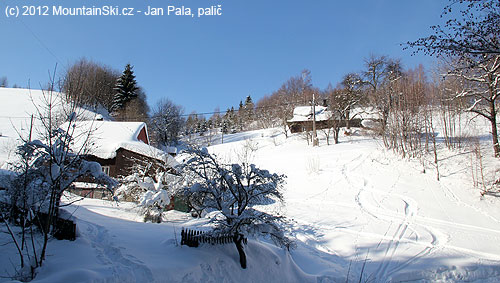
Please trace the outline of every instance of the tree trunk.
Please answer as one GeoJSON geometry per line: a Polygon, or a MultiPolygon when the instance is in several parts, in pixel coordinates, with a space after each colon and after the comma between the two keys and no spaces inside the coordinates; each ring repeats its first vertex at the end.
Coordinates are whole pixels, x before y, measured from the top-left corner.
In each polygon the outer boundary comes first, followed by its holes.
{"type": "Polygon", "coordinates": [[[235,244],[239,254],[241,267],[244,269],[246,269],[247,265],[246,257],[243,246],[243,239],[244,239],[242,234],[238,234],[236,232],[233,236],[233,240],[235,244]]]}
{"type": "Polygon", "coordinates": [[[337,144],[339,143],[339,134],[340,128],[336,126],[334,129],[333,133],[334,137],[334,143],[337,144]]]}
{"type": "MultiPolygon", "coordinates": [[[[492,126],[492,139],[494,150],[495,157],[500,157],[500,148],[498,140],[498,135],[497,131],[496,122],[493,121],[491,122],[492,126]]],[[[496,120],[495,118],[494,120],[496,120]]]]}
{"type": "Polygon", "coordinates": [[[350,130],[350,110],[347,110],[346,113],[345,117],[346,127],[347,130],[350,130]]]}
{"type": "Polygon", "coordinates": [[[498,140],[498,133],[497,128],[496,115],[495,102],[493,101],[494,102],[490,102],[490,110],[491,116],[490,114],[490,119],[492,134],[492,139],[495,157],[500,157],[500,146],[498,140]]]}

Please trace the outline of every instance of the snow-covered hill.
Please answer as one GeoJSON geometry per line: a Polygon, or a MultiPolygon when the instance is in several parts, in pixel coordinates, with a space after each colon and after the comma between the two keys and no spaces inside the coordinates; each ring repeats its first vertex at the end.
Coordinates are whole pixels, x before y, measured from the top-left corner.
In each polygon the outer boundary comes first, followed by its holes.
{"type": "MultiPolygon", "coordinates": [[[[15,88],[0,88],[0,167],[8,159],[13,157],[16,147],[19,143],[19,139],[20,135],[25,138],[29,137],[31,120],[31,115],[34,115],[32,136],[36,138],[40,131],[41,126],[41,122],[38,118],[40,113],[44,115],[46,114],[47,99],[51,96],[53,105],[53,116],[60,118],[75,111],[80,118],[91,119],[95,118],[96,112],[80,108],[73,109],[69,104],[64,102],[63,94],[56,92],[51,93],[46,91],[15,88]]],[[[107,116],[106,110],[100,110],[99,114],[107,116]]],[[[64,119],[58,121],[62,124],[64,119]]]]}
{"type": "MultiPolygon", "coordinates": [[[[452,152],[442,147],[439,152],[441,179],[437,182],[435,169],[429,161],[424,174],[421,160],[404,160],[383,148],[380,141],[369,136],[357,135],[343,138],[340,144],[327,146],[323,139],[320,147],[307,146],[306,141],[298,135],[277,141],[271,132],[263,132],[251,141],[253,148],[257,147],[254,162],[259,166],[288,176],[285,197],[286,215],[296,221],[295,236],[299,243],[299,249],[291,253],[298,266],[306,273],[317,275],[332,275],[338,266],[342,266],[342,276],[349,274],[349,280],[358,281],[362,272],[364,280],[379,282],[393,282],[427,280],[458,281],[463,280],[496,282],[500,276],[500,248],[496,244],[500,239],[500,200],[495,197],[481,197],[479,189],[473,187],[471,172],[471,152],[452,152]]],[[[494,174],[498,169],[498,161],[492,158],[491,143],[483,139],[482,148],[485,174],[494,174]]],[[[227,145],[218,145],[211,148],[213,152],[225,158],[236,158],[235,152],[248,145],[248,140],[227,145]]]]}
{"type": "MultiPolygon", "coordinates": [[[[320,146],[312,148],[299,134],[286,139],[277,128],[225,136],[225,143],[212,146],[208,150],[227,161],[241,159],[243,149],[253,148],[250,157],[259,167],[287,175],[284,214],[294,220],[291,232],[297,243],[297,248],[288,252],[260,239],[251,239],[246,249],[248,257],[248,267],[245,271],[239,267],[235,245],[216,246],[206,245],[194,249],[179,245],[181,227],[197,228],[204,225],[205,220],[192,219],[188,214],[168,212],[162,224],[144,223],[132,204],[88,199],[64,208],[77,219],[78,235],[76,242],[50,241],[48,259],[38,273],[35,282],[339,282],[458,282],[497,282],[500,277],[500,200],[492,196],[481,197],[479,189],[473,186],[471,170],[474,164],[473,153],[466,151],[450,151],[441,146],[439,151],[440,181],[436,181],[436,171],[430,162],[424,163],[426,169],[424,174],[422,160],[403,159],[384,149],[379,140],[362,133],[341,137],[341,144],[327,146],[325,140],[320,140],[320,146]]],[[[496,172],[498,161],[491,157],[491,144],[484,138],[481,142],[485,175],[496,172]]],[[[7,252],[7,247],[2,246],[0,253],[7,252]]],[[[2,259],[2,265],[9,262],[2,259]]]]}

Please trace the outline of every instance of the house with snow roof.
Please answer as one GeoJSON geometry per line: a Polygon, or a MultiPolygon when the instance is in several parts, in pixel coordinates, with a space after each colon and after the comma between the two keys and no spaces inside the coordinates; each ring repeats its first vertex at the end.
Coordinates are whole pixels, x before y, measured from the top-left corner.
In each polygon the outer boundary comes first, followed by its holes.
{"type": "MultiPolygon", "coordinates": [[[[121,122],[97,120],[88,120],[62,124],[60,128],[70,133],[74,139],[71,145],[76,152],[84,146],[88,149],[84,152],[85,159],[99,163],[105,173],[112,177],[127,176],[133,173],[138,163],[151,165],[151,170],[160,164],[167,167],[171,168],[171,173],[174,173],[174,168],[178,164],[171,155],[150,145],[147,127],[144,122],[121,122]]],[[[99,190],[97,184],[88,183],[83,180],[74,184],[76,188],[73,192],[82,195],[86,195],[99,198],[104,196],[104,190],[99,190]]]]}
{"type": "MultiPolygon", "coordinates": [[[[288,120],[287,124],[291,132],[291,133],[295,133],[307,131],[311,131],[313,127],[313,106],[299,106],[294,108],[293,115],[292,119],[288,120]]],[[[330,128],[328,121],[334,117],[332,111],[327,110],[327,107],[321,106],[314,106],[315,114],[316,127],[317,129],[330,128]]]]}
{"type": "MultiPolygon", "coordinates": [[[[292,119],[286,121],[291,133],[297,133],[301,132],[310,131],[313,129],[313,106],[299,106],[294,108],[293,115],[292,119]]],[[[336,123],[341,127],[345,127],[345,121],[338,115],[329,110],[324,106],[314,106],[315,115],[316,127],[319,131],[319,129],[325,129],[333,127],[334,123],[336,123]]],[[[361,127],[361,119],[357,118],[349,120],[352,127],[361,127]]]]}
{"type": "MultiPolygon", "coordinates": [[[[146,125],[144,122],[123,122],[95,120],[89,121],[81,121],[73,122],[71,126],[71,135],[75,138],[72,145],[75,149],[80,149],[85,141],[91,147],[85,154],[88,160],[95,161],[102,165],[103,171],[112,177],[125,176],[133,173],[133,166],[139,161],[150,161],[161,162],[172,168],[177,164],[173,157],[166,152],[151,146],[146,125]]],[[[64,130],[69,127],[67,122],[60,127],[64,130]]]]}

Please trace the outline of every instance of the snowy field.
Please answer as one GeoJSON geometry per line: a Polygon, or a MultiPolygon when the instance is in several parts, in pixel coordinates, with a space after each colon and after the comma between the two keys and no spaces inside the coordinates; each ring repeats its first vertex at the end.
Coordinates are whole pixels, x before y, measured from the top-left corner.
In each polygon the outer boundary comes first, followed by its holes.
{"type": "MultiPolygon", "coordinates": [[[[424,280],[498,282],[500,274],[500,248],[497,244],[500,239],[500,200],[492,196],[481,198],[479,190],[473,187],[471,177],[471,152],[453,152],[443,149],[439,151],[441,180],[437,182],[435,169],[428,165],[424,175],[420,160],[403,160],[383,148],[380,141],[367,136],[344,137],[340,144],[327,146],[324,140],[318,148],[308,147],[306,141],[297,136],[287,139],[271,140],[264,134],[253,139],[253,146],[258,145],[254,163],[272,171],[283,173],[288,176],[285,195],[286,215],[296,221],[295,237],[299,242],[299,248],[291,253],[298,266],[308,274],[320,275],[345,276],[349,273],[349,281],[358,281],[363,272],[363,281],[378,282],[395,282],[424,280]],[[339,266],[342,271],[337,273],[339,266]]],[[[242,142],[212,147],[212,151],[223,157],[231,156],[248,142],[242,142]]],[[[484,167],[491,171],[497,163],[493,158],[485,158],[484,167]]],[[[483,141],[483,155],[491,157],[490,143],[483,141]]]]}
{"type": "MultiPolygon", "coordinates": [[[[50,240],[47,259],[33,282],[436,282],[500,282],[500,198],[491,195],[481,196],[479,187],[473,185],[473,176],[477,179],[477,160],[471,151],[448,151],[441,143],[438,154],[439,160],[440,181],[436,181],[436,170],[432,165],[432,156],[426,158],[424,174],[422,160],[403,159],[384,148],[381,141],[363,132],[356,132],[350,136],[341,136],[340,144],[327,146],[325,140],[321,138],[319,147],[311,147],[301,135],[293,135],[286,139],[279,129],[268,129],[224,136],[224,144],[220,144],[221,137],[216,135],[211,138],[209,150],[223,160],[238,162],[244,149],[253,148],[250,160],[263,169],[287,175],[284,191],[285,206],[280,209],[293,222],[288,228],[298,247],[289,252],[279,248],[262,239],[250,239],[247,247],[248,269],[240,269],[237,252],[234,245],[213,246],[206,244],[198,248],[180,247],[180,232],[182,228],[205,229],[206,219],[193,219],[187,214],[173,211],[166,213],[162,224],[143,223],[137,207],[133,204],[87,199],[63,208],[76,219],[78,236],[75,242],[50,240]]],[[[31,113],[19,113],[22,101],[11,93],[10,106],[13,110],[5,115],[24,119],[2,119],[3,141],[0,163],[11,156],[16,140],[12,125],[26,130],[26,119],[31,113]]],[[[14,266],[17,261],[15,248],[10,244],[8,234],[2,233],[0,237],[0,281],[9,281],[14,274],[14,266]]],[[[485,135],[480,137],[485,179],[490,181],[498,177],[494,173],[499,170],[498,161],[493,158],[489,137],[485,135]]],[[[487,133],[487,128],[481,128],[481,133],[487,133]]],[[[199,139],[206,143],[207,136],[199,139]]],[[[275,207],[263,207],[272,211],[275,207]]]]}
{"type": "MultiPolygon", "coordinates": [[[[436,181],[435,170],[430,167],[423,174],[421,162],[414,160],[403,160],[383,148],[379,140],[364,135],[343,137],[340,144],[327,146],[323,140],[318,148],[310,147],[298,134],[286,139],[275,130],[263,130],[231,136],[232,142],[210,147],[210,151],[227,160],[235,160],[243,148],[249,145],[256,148],[254,162],[261,167],[288,175],[285,191],[285,214],[294,221],[291,230],[299,246],[289,253],[262,240],[250,240],[247,247],[248,269],[241,270],[234,245],[217,246],[205,245],[200,248],[190,248],[179,245],[181,227],[201,228],[206,221],[193,219],[184,213],[168,212],[162,224],[142,223],[134,204],[117,203],[88,199],[65,209],[77,218],[79,236],[75,242],[55,241],[50,242],[48,260],[40,270],[35,282],[274,282],[360,282],[458,282],[497,282],[500,275],[500,214],[499,199],[489,196],[481,198],[478,189],[472,186],[470,170],[470,153],[441,150],[441,181],[436,181]]],[[[485,155],[491,155],[487,141],[483,141],[485,155]]],[[[493,158],[485,158],[485,167],[492,166],[493,158]]]]}

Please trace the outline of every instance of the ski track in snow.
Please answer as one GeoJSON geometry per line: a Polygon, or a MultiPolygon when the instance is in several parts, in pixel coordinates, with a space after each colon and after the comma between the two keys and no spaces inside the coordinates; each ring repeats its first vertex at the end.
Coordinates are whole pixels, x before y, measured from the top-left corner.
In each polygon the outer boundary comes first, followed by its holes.
{"type": "MultiPolygon", "coordinates": [[[[352,188],[360,188],[355,197],[355,202],[359,207],[360,211],[376,219],[380,219],[390,224],[385,235],[381,238],[389,240],[383,253],[383,258],[378,268],[374,274],[374,279],[381,280],[400,270],[409,265],[414,261],[423,256],[429,255],[438,241],[437,236],[427,229],[426,230],[432,240],[423,244],[418,231],[410,226],[414,224],[414,219],[417,215],[418,207],[417,202],[410,198],[406,198],[396,195],[404,205],[404,215],[402,216],[398,213],[394,213],[382,206],[384,200],[394,195],[392,192],[399,180],[400,176],[399,171],[396,177],[396,180],[387,193],[367,188],[368,182],[365,177],[359,177],[363,182],[358,186],[352,182],[345,172],[345,166],[344,164],[342,175],[352,188]],[[389,265],[394,262],[393,258],[402,241],[409,242],[413,242],[425,247],[415,255],[404,261],[394,266],[388,271],[389,265]],[[378,204],[374,212],[373,207],[362,201],[362,193],[369,193],[373,202],[378,204]],[[388,237],[387,235],[394,221],[400,218],[402,218],[392,236],[388,237]],[[377,201],[374,197],[374,192],[380,193],[383,197],[381,201],[377,201]],[[407,233],[410,229],[410,235],[414,235],[415,241],[404,237],[407,233]]],[[[350,169],[351,172],[355,171],[370,156],[366,156],[361,162],[350,169]]]]}
{"type": "MultiPolygon", "coordinates": [[[[430,256],[439,251],[449,250],[463,254],[467,254],[469,258],[475,258],[476,262],[490,261],[497,265],[500,261],[500,255],[455,245],[452,241],[454,234],[459,234],[465,237],[469,234],[474,236],[479,231],[500,239],[500,231],[486,227],[456,222],[448,215],[442,201],[447,201],[457,206],[472,210],[496,223],[500,223],[498,219],[479,208],[462,201],[451,189],[442,182],[438,183],[445,198],[440,199],[431,188],[433,198],[442,212],[445,219],[419,215],[419,203],[411,197],[397,192],[402,190],[401,183],[402,173],[397,166],[392,166],[391,179],[388,189],[383,191],[374,188],[365,176],[356,172],[370,172],[363,166],[371,166],[366,160],[379,161],[372,153],[366,153],[360,152],[346,160],[336,157],[334,163],[341,163],[340,172],[341,178],[355,194],[352,204],[333,200],[329,201],[326,197],[333,185],[339,182],[336,174],[328,182],[327,188],[303,199],[288,199],[287,202],[296,203],[306,200],[311,203],[318,199],[318,204],[356,209],[367,218],[387,225],[387,229],[385,234],[374,233],[367,230],[368,222],[357,228],[333,225],[319,221],[311,226],[325,234],[343,232],[355,235],[355,246],[357,247],[359,237],[381,241],[375,248],[382,256],[381,261],[377,263],[378,266],[369,277],[377,282],[384,282],[419,260],[430,256]],[[410,256],[394,257],[399,254],[408,254],[408,249],[415,250],[410,256]],[[399,252],[403,244],[405,249],[399,252]],[[392,204],[386,207],[386,203],[392,204]]],[[[304,240],[318,249],[333,254],[329,245],[318,244],[319,235],[307,235],[304,240]]],[[[385,167],[392,165],[379,162],[381,168],[376,167],[375,171],[382,175],[387,173],[385,167]]],[[[422,276],[426,273],[436,273],[441,271],[423,271],[422,276]]],[[[424,174],[425,183],[429,185],[428,177],[424,174]]]]}

